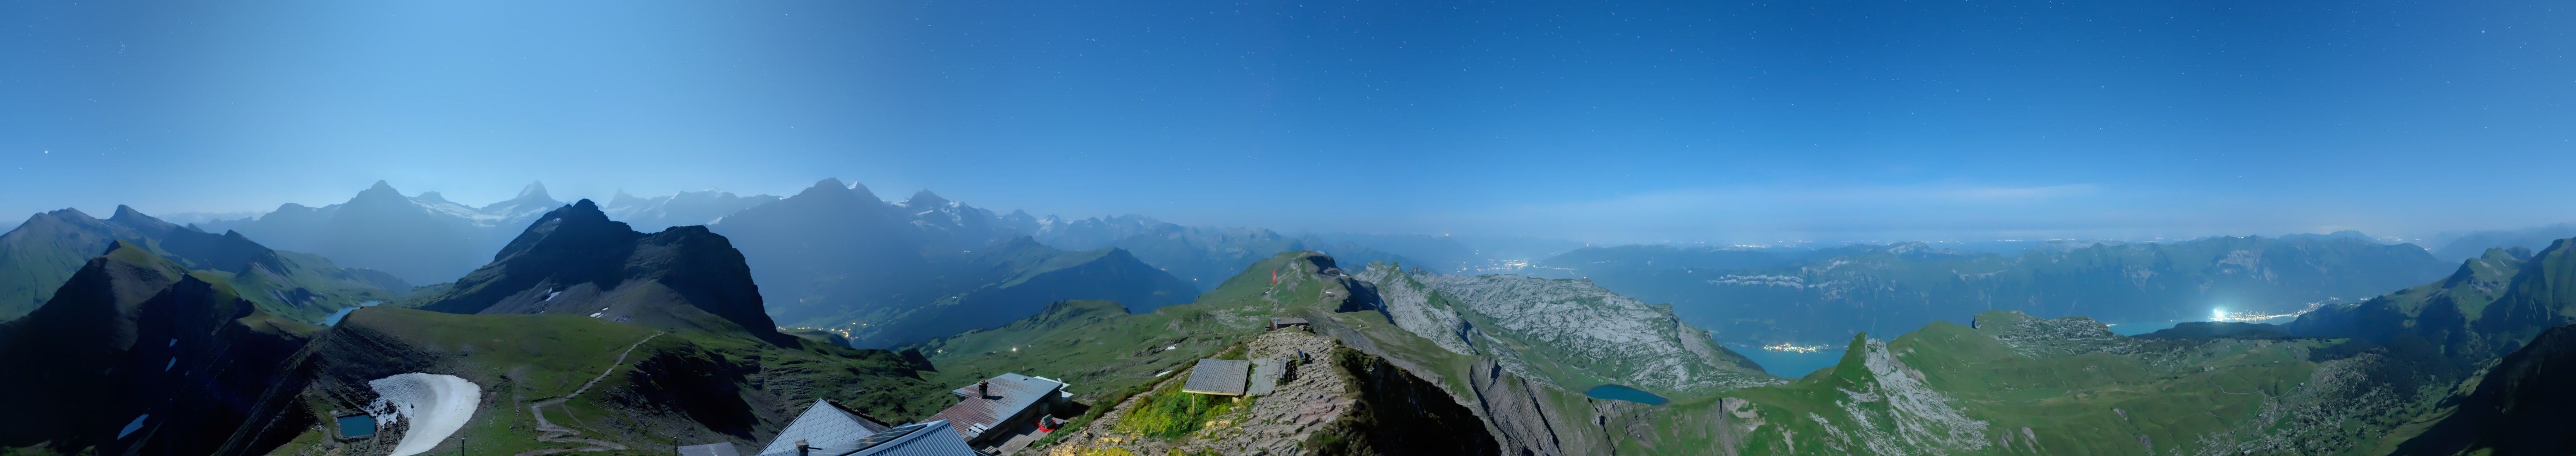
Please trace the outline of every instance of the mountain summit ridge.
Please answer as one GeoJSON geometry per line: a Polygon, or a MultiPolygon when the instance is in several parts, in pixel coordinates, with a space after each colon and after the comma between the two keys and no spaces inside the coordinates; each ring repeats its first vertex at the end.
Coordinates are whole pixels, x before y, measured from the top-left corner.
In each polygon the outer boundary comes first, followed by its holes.
{"type": "Polygon", "coordinates": [[[786,340],[771,320],[740,252],[724,237],[699,226],[672,227],[653,234],[638,233],[624,223],[610,220],[593,201],[583,199],[547,213],[494,256],[492,262],[457,280],[450,290],[427,299],[422,310],[468,314],[568,314],[670,329],[746,335],[773,343],[786,340]]]}

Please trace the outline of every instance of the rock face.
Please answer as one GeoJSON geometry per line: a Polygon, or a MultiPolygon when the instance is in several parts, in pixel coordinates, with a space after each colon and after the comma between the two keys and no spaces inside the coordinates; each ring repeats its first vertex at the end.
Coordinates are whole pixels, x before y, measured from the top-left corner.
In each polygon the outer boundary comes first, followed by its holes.
{"type": "Polygon", "coordinates": [[[1401,272],[1389,265],[1372,265],[1356,276],[1338,278],[1350,298],[1315,323],[1315,330],[1440,387],[1441,398],[1469,409],[1481,420],[1486,434],[1508,455],[1580,455],[1612,453],[1631,443],[1653,448],[1663,444],[1656,427],[1679,423],[1700,427],[1687,433],[1690,449],[1680,453],[1732,454],[1743,431],[1732,416],[1691,412],[1657,414],[1672,408],[1585,397],[1579,391],[1596,385],[1614,383],[1693,398],[1733,386],[1779,383],[1749,362],[1728,362],[1737,356],[1706,341],[1706,333],[1677,322],[1668,312],[1575,281],[1506,276],[1451,277],[1401,272]],[[1689,382],[1667,382],[1670,368],[1692,372],[1689,382]],[[1624,334],[1590,334],[1589,327],[1625,328],[1624,334]]]}
{"type": "Polygon", "coordinates": [[[492,262],[458,280],[452,289],[428,300],[420,309],[463,314],[570,314],[671,329],[750,335],[766,340],[785,340],[763,309],[762,299],[741,254],[725,238],[697,226],[677,227],[649,235],[632,231],[626,224],[609,220],[593,202],[582,200],[547,213],[497,254],[492,262]]]}
{"type": "Polygon", "coordinates": [[[1562,389],[1579,390],[1602,384],[1617,384],[1666,394],[1761,385],[1778,381],[1748,359],[1716,344],[1706,332],[1681,323],[1666,306],[1649,305],[1578,280],[1554,280],[1508,275],[1463,276],[1397,273],[1395,267],[1374,264],[1357,277],[1384,302],[1383,311],[1396,325],[1460,354],[1489,353],[1495,362],[1524,378],[1553,383],[1562,389]]]}
{"type": "MultiPolygon", "coordinates": [[[[1276,363],[1283,375],[1272,392],[1243,398],[1234,411],[1216,416],[1207,426],[1188,436],[1169,439],[1128,434],[1113,429],[1142,401],[1141,396],[1124,401],[1089,425],[1071,431],[1052,446],[1030,452],[1045,455],[1079,455],[1092,450],[1118,448],[1137,454],[1201,454],[1430,454],[1497,455],[1502,453],[1473,412],[1453,402],[1443,390],[1378,357],[1340,347],[1333,339],[1302,331],[1287,330],[1266,332],[1245,344],[1245,356],[1258,366],[1276,363]]],[[[1188,376],[1177,372],[1167,382],[1180,382],[1188,376]]]]}
{"type": "Polygon", "coordinates": [[[219,279],[187,273],[180,265],[133,244],[117,242],[107,254],[90,260],[42,307],[23,318],[0,325],[0,366],[10,366],[0,382],[0,405],[14,412],[0,417],[0,447],[41,446],[70,454],[88,449],[110,454],[208,454],[216,451],[250,412],[252,399],[278,380],[277,366],[318,328],[269,316],[233,292],[233,287],[219,279]]]}

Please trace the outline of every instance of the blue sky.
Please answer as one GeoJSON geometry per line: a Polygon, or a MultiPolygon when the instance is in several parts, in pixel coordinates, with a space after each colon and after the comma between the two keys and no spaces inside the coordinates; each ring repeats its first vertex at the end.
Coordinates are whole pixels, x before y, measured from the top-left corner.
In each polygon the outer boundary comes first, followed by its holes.
{"type": "Polygon", "coordinates": [[[0,214],[131,204],[150,212],[245,210],[339,202],[377,179],[475,205],[507,198],[528,180],[544,180],[560,198],[718,188],[743,193],[788,193],[827,176],[862,182],[891,199],[925,187],[980,206],[1079,216],[1137,213],[1188,223],[1370,232],[1529,235],[1609,242],[2185,236],[2349,229],[2401,236],[2576,220],[2576,21],[2576,7],[2554,2],[2116,2],[1855,1],[1791,3],[1409,2],[12,2],[0,6],[0,214]]]}

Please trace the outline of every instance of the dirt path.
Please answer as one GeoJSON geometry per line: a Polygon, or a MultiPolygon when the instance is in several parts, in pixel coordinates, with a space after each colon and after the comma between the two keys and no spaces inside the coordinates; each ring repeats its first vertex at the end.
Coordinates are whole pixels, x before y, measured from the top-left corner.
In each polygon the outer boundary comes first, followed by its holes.
{"type": "Polygon", "coordinates": [[[542,442],[583,444],[587,446],[572,448],[555,448],[523,451],[514,456],[535,456],[571,452],[591,452],[621,450],[629,450],[627,446],[617,443],[593,439],[574,437],[580,433],[576,430],[551,423],[542,411],[544,407],[560,404],[578,396],[609,375],[617,371],[631,352],[642,344],[666,333],[657,333],[631,345],[607,368],[572,393],[565,396],[539,401],[528,407],[537,422],[537,429],[542,433],[536,438],[542,442]]]}

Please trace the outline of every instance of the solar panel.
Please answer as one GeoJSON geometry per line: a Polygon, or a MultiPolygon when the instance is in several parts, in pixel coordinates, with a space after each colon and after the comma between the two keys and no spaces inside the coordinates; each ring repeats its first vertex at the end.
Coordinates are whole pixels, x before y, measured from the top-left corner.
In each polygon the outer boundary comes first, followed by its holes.
{"type": "Polygon", "coordinates": [[[1250,361],[1237,360],[1201,359],[1195,366],[1190,377],[1183,386],[1184,392],[1238,396],[1244,394],[1249,376],[1250,361]]]}

